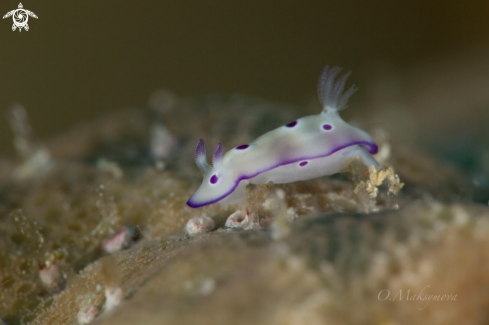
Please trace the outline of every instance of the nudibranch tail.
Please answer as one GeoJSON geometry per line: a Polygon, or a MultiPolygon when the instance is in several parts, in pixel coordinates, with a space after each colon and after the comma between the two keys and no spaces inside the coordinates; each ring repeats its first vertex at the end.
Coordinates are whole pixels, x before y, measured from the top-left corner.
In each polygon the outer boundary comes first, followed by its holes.
{"type": "Polygon", "coordinates": [[[196,148],[195,153],[195,160],[198,167],[204,175],[207,171],[211,169],[211,166],[207,163],[206,156],[206,152],[205,145],[203,139],[200,139],[196,148]]]}
{"type": "Polygon", "coordinates": [[[326,66],[322,71],[319,77],[317,89],[319,99],[323,107],[323,111],[327,113],[330,112],[335,112],[346,108],[347,101],[357,89],[353,84],[347,91],[343,93],[345,83],[351,72],[346,73],[337,80],[335,80],[341,71],[342,67],[332,67],[326,66]]]}
{"type": "Polygon", "coordinates": [[[222,165],[223,151],[222,143],[219,143],[214,152],[212,163],[214,167],[216,167],[222,165]]]}

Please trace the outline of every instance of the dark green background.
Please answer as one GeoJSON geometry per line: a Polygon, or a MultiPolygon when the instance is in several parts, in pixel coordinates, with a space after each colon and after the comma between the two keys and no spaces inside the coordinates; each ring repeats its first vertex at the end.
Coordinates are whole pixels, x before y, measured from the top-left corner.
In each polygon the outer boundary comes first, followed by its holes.
{"type": "MultiPolygon", "coordinates": [[[[369,65],[382,62],[392,66],[404,68],[479,44],[487,44],[489,40],[489,1],[428,0],[327,1],[175,1],[23,1],[25,8],[37,14],[39,19],[29,18],[30,31],[11,32],[12,18],[0,20],[0,151],[0,155],[12,152],[11,134],[4,111],[14,102],[21,102],[29,112],[31,124],[39,137],[44,138],[59,133],[77,123],[88,120],[106,111],[129,106],[145,106],[151,91],[165,87],[180,96],[206,92],[239,93],[302,105],[315,96],[316,78],[324,64],[339,65],[354,71],[364,71],[369,65]]],[[[18,7],[18,1],[1,1],[0,6],[1,15],[18,7]]]]}

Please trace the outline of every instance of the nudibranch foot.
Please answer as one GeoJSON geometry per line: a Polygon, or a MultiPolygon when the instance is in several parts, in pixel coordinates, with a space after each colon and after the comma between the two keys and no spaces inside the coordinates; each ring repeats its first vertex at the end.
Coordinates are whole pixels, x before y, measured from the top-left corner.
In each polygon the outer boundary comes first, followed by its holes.
{"type": "Polygon", "coordinates": [[[365,148],[361,146],[353,146],[345,149],[348,150],[352,149],[351,150],[347,155],[346,151],[344,154],[354,158],[356,157],[360,157],[363,161],[363,162],[366,166],[370,166],[379,167],[379,164],[365,148]]]}
{"type": "Polygon", "coordinates": [[[247,195],[247,193],[246,188],[250,181],[246,180],[241,180],[243,181],[240,181],[235,190],[230,194],[221,200],[219,202],[222,208],[226,210],[228,205],[233,204],[237,204],[242,202],[246,199],[247,195]]]}
{"type": "Polygon", "coordinates": [[[204,141],[200,139],[195,152],[195,160],[204,177],[201,185],[189,199],[186,205],[195,208],[219,202],[225,209],[229,204],[241,203],[246,197],[246,188],[247,184],[286,183],[306,180],[336,173],[343,171],[355,157],[360,157],[367,166],[379,166],[372,155],[377,153],[377,145],[369,134],[346,123],[337,112],[345,108],[349,98],[357,89],[353,86],[344,92],[348,73],[338,78],[341,68],[326,66],[320,76],[318,83],[318,95],[324,110],[317,115],[303,117],[269,132],[261,136],[251,143],[239,145],[223,155],[222,144],[218,145],[214,152],[212,166],[207,163],[204,141]]]}

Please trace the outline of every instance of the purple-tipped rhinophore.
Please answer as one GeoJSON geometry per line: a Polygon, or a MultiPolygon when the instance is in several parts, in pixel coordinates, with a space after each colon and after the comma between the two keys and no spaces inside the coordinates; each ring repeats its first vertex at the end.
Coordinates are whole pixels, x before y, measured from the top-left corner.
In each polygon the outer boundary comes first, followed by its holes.
{"type": "Polygon", "coordinates": [[[223,152],[223,150],[222,143],[219,143],[214,152],[214,153],[212,162],[214,167],[215,166],[222,164],[223,152]]]}
{"type": "Polygon", "coordinates": [[[201,171],[201,172],[205,174],[210,168],[210,167],[206,160],[206,152],[205,145],[203,139],[200,139],[195,151],[195,160],[198,167],[201,171]]]}

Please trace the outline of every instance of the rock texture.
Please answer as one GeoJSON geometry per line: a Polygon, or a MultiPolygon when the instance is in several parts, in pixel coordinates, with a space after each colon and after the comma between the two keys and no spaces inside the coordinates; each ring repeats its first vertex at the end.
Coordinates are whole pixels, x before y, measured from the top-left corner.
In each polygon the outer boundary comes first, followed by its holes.
{"type": "Polygon", "coordinates": [[[79,127],[45,143],[29,138],[32,153],[42,149],[49,153],[45,160],[33,160],[30,154],[0,162],[0,318],[8,324],[73,324],[93,318],[93,324],[467,324],[483,324],[489,320],[487,287],[489,283],[489,209],[459,194],[471,188],[466,177],[421,152],[393,142],[375,130],[370,130],[378,138],[384,165],[392,167],[371,171],[354,162],[348,174],[283,185],[248,186],[248,200],[226,211],[215,205],[193,211],[184,204],[202,180],[193,160],[193,151],[199,138],[204,137],[211,145],[222,141],[225,148],[248,142],[266,131],[304,115],[294,108],[237,96],[223,98],[215,96],[193,99],[178,98],[164,91],[153,96],[150,112],[121,111],[79,127]],[[392,194],[400,188],[395,172],[406,185],[397,195],[392,194]],[[192,231],[184,230],[190,220],[195,220],[192,231]]]}

